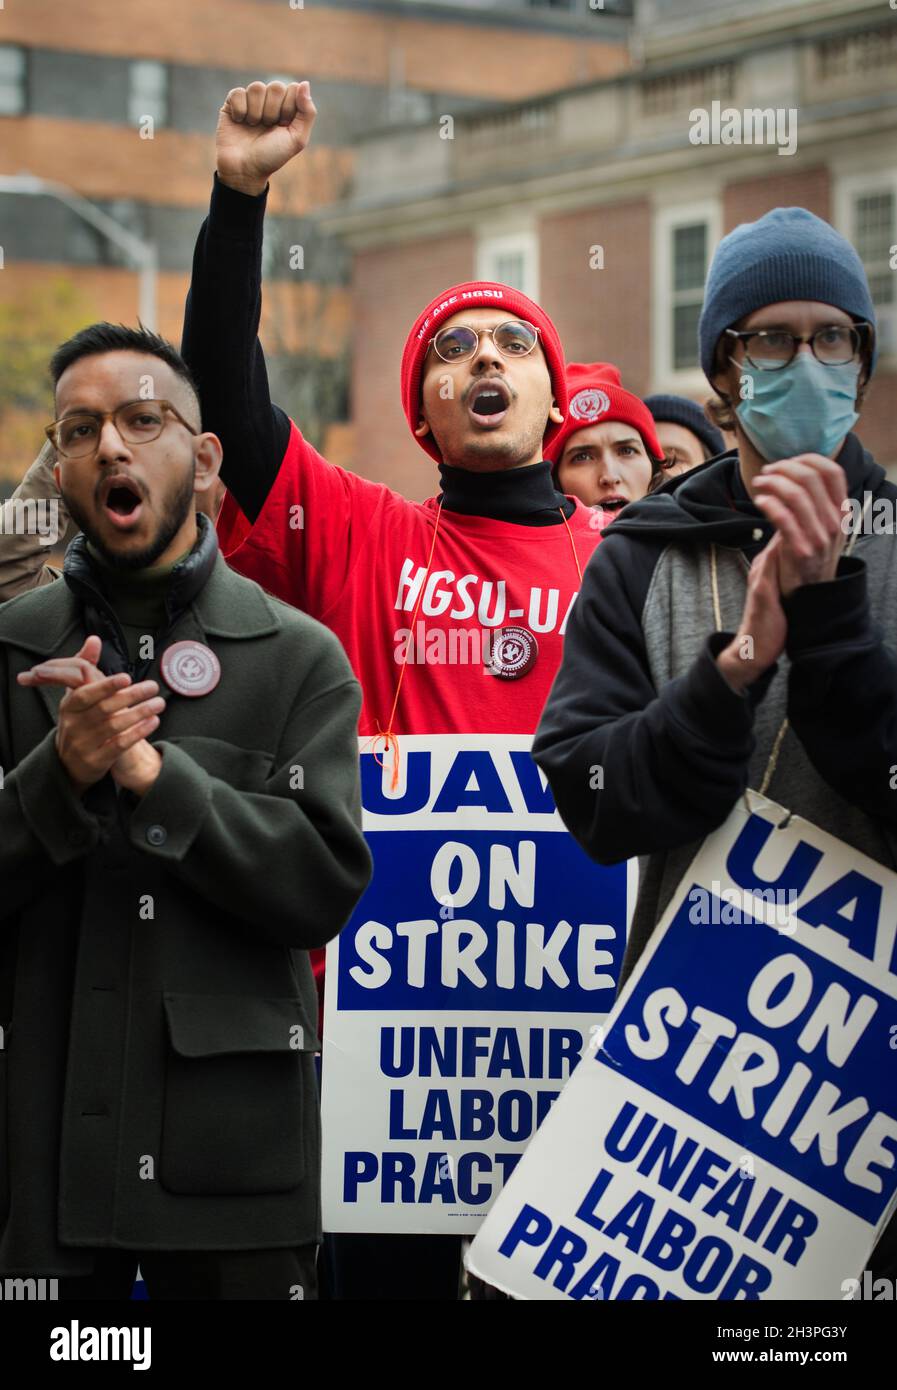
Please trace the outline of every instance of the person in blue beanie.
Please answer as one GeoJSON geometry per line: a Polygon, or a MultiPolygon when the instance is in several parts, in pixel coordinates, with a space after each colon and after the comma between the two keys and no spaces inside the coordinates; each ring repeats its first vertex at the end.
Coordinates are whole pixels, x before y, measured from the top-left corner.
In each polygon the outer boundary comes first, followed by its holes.
{"type": "Polygon", "coordinates": [[[658,476],[658,487],[672,477],[680,475],[726,451],[727,445],[722,433],[709,419],[700,405],[691,399],[673,394],[655,394],[645,398],[644,402],[654,419],[657,437],[663,449],[665,461],[658,476]]]}
{"type": "MultiPolygon", "coordinates": [[[[739,225],[721,241],[711,262],[698,330],[701,365],[716,394],[715,423],[734,431],[738,447],[631,503],[603,534],[570,617],[562,662],[537,731],[532,755],[547,776],[561,816],[580,844],[601,864],[645,855],[621,980],[625,984],[704,838],[721,826],[747,788],[753,788],[891,870],[897,867],[897,600],[897,490],[853,432],[876,361],[875,314],[863,265],[854,248],[827,223],[803,208],[776,208],[755,222],[739,225]]],[[[897,1276],[897,1217],[891,1217],[869,1260],[874,1275],[897,1276]]],[[[886,1028],[880,1030],[880,1066],[895,1067],[886,1028]]]]}

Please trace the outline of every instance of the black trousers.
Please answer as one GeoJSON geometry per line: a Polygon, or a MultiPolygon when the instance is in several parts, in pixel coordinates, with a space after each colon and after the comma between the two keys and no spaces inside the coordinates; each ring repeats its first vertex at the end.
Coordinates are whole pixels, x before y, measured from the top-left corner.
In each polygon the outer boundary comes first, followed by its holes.
{"type": "Polygon", "coordinates": [[[258,1249],[243,1251],[137,1251],[114,1249],[97,1249],[95,1271],[90,1275],[58,1279],[58,1299],[85,1299],[126,1300],[130,1297],[139,1264],[150,1300],[206,1300],[317,1299],[316,1258],[318,1245],[310,1244],[293,1248],[258,1249]]]}

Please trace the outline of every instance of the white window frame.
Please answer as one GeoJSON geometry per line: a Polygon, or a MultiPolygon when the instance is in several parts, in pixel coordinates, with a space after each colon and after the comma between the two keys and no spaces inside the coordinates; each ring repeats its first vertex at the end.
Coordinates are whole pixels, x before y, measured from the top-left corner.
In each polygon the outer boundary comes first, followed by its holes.
{"type": "Polygon", "coordinates": [[[476,279],[492,281],[501,279],[496,272],[496,263],[501,256],[521,254],[524,268],[524,284],[519,287],[530,298],[538,303],[539,297],[539,242],[535,227],[508,233],[479,235],[476,246],[476,279]]]}
{"type": "Polygon", "coordinates": [[[20,78],[21,102],[18,109],[10,111],[0,108],[0,115],[13,117],[26,114],[28,110],[28,62],[26,49],[21,45],[10,43],[0,43],[0,48],[3,52],[17,54],[20,61],[20,78]]]}
{"type": "Polygon", "coordinates": [[[707,228],[707,256],[708,268],[722,233],[722,211],[721,200],[718,196],[654,209],[652,262],[653,270],[652,317],[652,391],[685,394],[707,388],[707,381],[699,365],[694,368],[676,370],[673,365],[671,336],[673,300],[673,233],[677,227],[703,222],[707,228]]]}
{"type": "MultiPolygon", "coordinates": [[[[136,127],[144,117],[151,116],[155,126],[165,128],[170,125],[170,75],[167,63],[152,59],[131,60],[128,69],[128,123],[136,127]],[[138,73],[141,69],[163,75],[161,101],[163,109],[161,117],[156,109],[138,109],[138,103],[145,100],[142,94],[138,89],[139,81],[138,73]]],[[[153,96],[153,102],[157,101],[159,97],[153,96]]]]}
{"type": "MultiPolygon", "coordinates": [[[[834,196],[835,226],[852,245],[856,246],[854,218],[856,198],[864,194],[881,193],[892,193],[895,201],[895,214],[897,214],[897,164],[887,167],[878,167],[863,173],[854,173],[836,178],[834,196]]],[[[876,318],[879,326],[885,313],[890,320],[891,349],[879,356],[879,370],[883,361],[890,366],[897,364],[897,293],[894,304],[881,311],[876,305],[876,318]]]]}

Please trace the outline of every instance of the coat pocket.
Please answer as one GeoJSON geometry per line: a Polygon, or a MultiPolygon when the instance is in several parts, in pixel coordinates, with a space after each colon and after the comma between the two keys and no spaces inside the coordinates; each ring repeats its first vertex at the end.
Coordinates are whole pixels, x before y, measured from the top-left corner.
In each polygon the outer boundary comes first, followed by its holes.
{"type": "Polygon", "coordinates": [[[316,1050],[317,1038],[300,998],[165,993],[163,997],[168,1039],[159,1175],[161,1186],[172,1193],[188,1195],[247,1195],[292,1191],[305,1176],[304,1108],[317,1105],[310,1054],[316,1050]]]}
{"type": "Polygon", "coordinates": [[[162,734],[160,741],[168,742],[179,747],[210,775],[221,779],[237,790],[247,792],[256,792],[262,790],[273,766],[274,754],[264,750],[245,748],[236,743],[217,738],[196,735],[166,736],[162,734]]]}

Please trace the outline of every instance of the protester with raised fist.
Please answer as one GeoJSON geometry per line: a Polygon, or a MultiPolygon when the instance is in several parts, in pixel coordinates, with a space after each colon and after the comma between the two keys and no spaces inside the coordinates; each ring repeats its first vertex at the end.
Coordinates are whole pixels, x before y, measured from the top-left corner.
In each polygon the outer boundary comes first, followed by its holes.
{"type": "MultiPolygon", "coordinates": [[[[217,169],[208,218],[198,235],[182,348],[198,381],[208,422],[224,444],[223,477],[229,490],[218,525],[222,549],[232,565],[279,597],[324,620],[343,642],[365,695],[358,733],[368,745],[398,758],[405,735],[519,735],[533,732],[560,659],[563,635],[587,559],[601,538],[588,507],[557,490],[543,451],[563,424],[567,398],[562,348],[551,318],[526,295],[506,285],[470,281],[436,293],[411,326],[397,372],[408,427],[441,491],[421,505],[321,458],[286,413],[271,403],[260,342],[262,231],[269,178],[306,148],[316,113],[307,83],[254,83],[230,92],[219,113],[217,169]],[[468,662],[409,664],[397,637],[420,622],[435,636],[470,635],[474,654],[468,662]],[[479,638],[490,639],[485,663],[479,638]]],[[[456,1298],[460,1241],[452,1237],[339,1236],[334,1276],[336,1296],[352,1298],[456,1298]]],[[[358,353],[379,353],[377,339],[356,343],[358,353]]]]}

